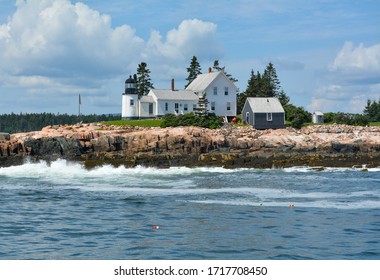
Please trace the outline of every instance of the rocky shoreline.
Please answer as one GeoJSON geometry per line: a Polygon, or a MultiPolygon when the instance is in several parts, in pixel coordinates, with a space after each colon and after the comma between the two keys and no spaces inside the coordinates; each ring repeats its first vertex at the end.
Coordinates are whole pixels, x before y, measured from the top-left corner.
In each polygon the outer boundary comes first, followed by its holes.
{"type": "Polygon", "coordinates": [[[343,125],[322,125],[305,127],[299,130],[291,128],[272,130],[257,130],[251,127],[235,127],[228,125],[220,129],[208,129],[196,127],[153,128],[109,126],[102,124],[78,124],[80,125],[48,126],[39,131],[9,135],[2,133],[0,137],[0,167],[23,164],[27,158],[31,161],[64,159],[72,161],[81,161],[88,167],[105,164],[122,165],[129,167],[140,165],[166,168],[172,166],[222,166],[228,168],[238,168],[242,167],[261,168],[300,166],[350,167],[364,164],[370,167],[380,166],[380,127],[359,127],[343,125]]]}

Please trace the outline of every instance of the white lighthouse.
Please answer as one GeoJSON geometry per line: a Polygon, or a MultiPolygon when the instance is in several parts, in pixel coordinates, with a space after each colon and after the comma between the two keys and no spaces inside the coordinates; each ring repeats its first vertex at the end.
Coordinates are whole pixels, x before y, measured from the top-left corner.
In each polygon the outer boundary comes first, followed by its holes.
{"type": "Polygon", "coordinates": [[[125,82],[125,91],[122,95],[122,119],[130,119],[137,118],[138,116],[138,102],[139,100],[138,95],[136,91],[136,81],[130,76],[125,82]]]}

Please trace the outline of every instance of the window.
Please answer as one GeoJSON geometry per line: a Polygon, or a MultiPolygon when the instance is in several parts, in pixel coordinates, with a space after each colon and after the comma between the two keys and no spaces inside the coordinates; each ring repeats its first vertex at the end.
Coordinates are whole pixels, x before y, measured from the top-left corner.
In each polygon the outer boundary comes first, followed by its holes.
{"type": "Polygon", "coordinates": [[[228,87],[225,87],[224,94],[227,95],[228,95],[228,87]]]}
{"type": "Polygon", "coordinates": [[[197,105],[198,104],[193,104],[193,111],[196,111],[197,105]]]}
{"type": "Polygon", "coordinates": [[[132,98],[130,101],[130,106],[134,106],[134,100],[132,98]]]}
{"type": "Polygon", "coordinates": [[[211,102],[211,110],[214,111],[215,111],[215,102],[211,102]]]}
{"type": "Polygon", "coordinates": [[[231,102],[227,102],[227,110],[230,111],[231,109],[231,102]]]}
{"type": "Polygon", "coordinates": [[[149,103],[149,113],[150,115],[153,114],[153,103],[149,103]]]}
{"type": "Polygon", "coordinates": [[[165,111],[168,111],[169,107],[168,109],[169,105],[166,101],[165,106],[165,111]]]}
{"type": "Polygon", "coordinates": [[[267,113],[267,121],[272,121],[272,113],[267,113]]]}
{"type": "Polygon", "coordinates": [[[213,90],[213,94],[216,95],[217,95],[217,87],[214,87],[213,90]]]}
{"type": "Polygon", "coordinates": [[[175,113],[177,113],[178,115],[179,109],[179,104],[177,103],[175,103],[175,113]]]}
{"type": "Polygon", "coordinates": [[[188,111],[188,104],[184,104],[184,111],[188,111]]]}

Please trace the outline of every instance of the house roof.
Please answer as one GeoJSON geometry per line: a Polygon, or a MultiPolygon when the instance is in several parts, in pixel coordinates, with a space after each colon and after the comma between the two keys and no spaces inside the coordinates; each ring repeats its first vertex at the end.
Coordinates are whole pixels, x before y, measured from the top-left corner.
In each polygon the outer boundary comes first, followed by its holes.
{"type": "Polygon", "coordinates": [[[175,100],[194,101],[198,101],[198,97],[193,91],[187,90],[175,90],[175,91],[164,89],[151,89],[150,93],[148,94],[153,94],[156,96],[158,100],[175,100]]]}
{"type": "Polygon", "coordinates": [[[284,113],[284,110],[280,102],[277,98],[255,97],[248,97],[246,102],[248,102],[254,113],[284,113]]]}
{"type": "Polygon", "coordinates": [[[152,96],[142,96],[140,100],[141,103],[153,103],[155,102],[152,96]]]}
{"type": "Polygon", "coordinates": [[[196,92],[202,92],[206,90],[210,85],[218,76],[223,75],[231,84],[235,89],[237,91],[239,90],[238,89],[232,81],[226,76],[222,70],[220,71],[212,72],[201,74],[198,75],[186,88],[186,90],[190,90],[196,92]]]}

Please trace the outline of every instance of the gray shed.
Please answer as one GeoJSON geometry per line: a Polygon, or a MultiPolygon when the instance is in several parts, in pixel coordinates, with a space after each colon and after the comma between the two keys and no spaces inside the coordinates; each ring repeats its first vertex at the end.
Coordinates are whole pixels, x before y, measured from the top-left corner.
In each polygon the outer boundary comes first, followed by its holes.
{"type": "Polygon", "coordinates": [[[242,119],[252,126],[257,129],[270,129],[285,128],[285,112],[280,102],[277,98],[255,97],[248,97],[243,107],[242,112],[242,119]]]}

